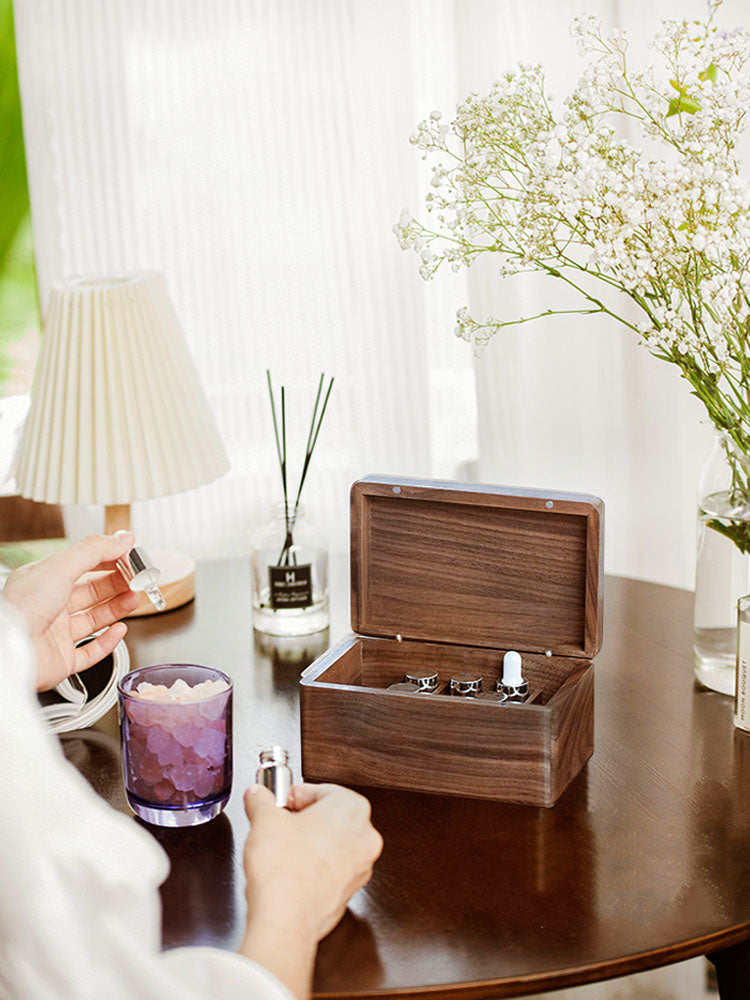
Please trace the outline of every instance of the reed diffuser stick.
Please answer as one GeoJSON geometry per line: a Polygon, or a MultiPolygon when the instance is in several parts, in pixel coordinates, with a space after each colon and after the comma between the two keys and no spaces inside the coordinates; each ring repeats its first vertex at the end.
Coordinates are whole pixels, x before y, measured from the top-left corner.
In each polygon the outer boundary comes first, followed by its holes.
{"type": "Polygon", "coordinates": [[[277,563],[278,567],[296,563],[296,556],[292,551],[294,547],[293,532],[303,488],[328,404],[334,380],[330,378],[319,415],[318,412],[326,373],[321,373],[311,419],[299,483],[292,512],[289,507],[287,468],[286,421],[286,397],[284,385],[280,388],[281,433],[280,437],[270,370],[266,371],[274,429],[275,439],[282,481],[285,518],[285,538],[277,563]]]}

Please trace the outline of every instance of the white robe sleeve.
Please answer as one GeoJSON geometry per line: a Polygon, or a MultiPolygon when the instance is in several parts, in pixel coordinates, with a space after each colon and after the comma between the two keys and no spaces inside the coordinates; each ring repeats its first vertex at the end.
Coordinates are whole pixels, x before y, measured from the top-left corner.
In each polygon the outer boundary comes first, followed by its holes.
{"type": "Polygon", "coordinates": [[[211,948],[182,948],[160,953],[161,910],[158,888],[169,872],[167,855],[145,831],[101,800],[63,754],[56,738],[48,731],[38,708],[33,681],[33,653],[21,624],[6,602],[0,600],[0,1000],[202,1000],[217,997],[227,1000],[292,1000],[292,994],[267,970],[240,955],[211,948]]]}

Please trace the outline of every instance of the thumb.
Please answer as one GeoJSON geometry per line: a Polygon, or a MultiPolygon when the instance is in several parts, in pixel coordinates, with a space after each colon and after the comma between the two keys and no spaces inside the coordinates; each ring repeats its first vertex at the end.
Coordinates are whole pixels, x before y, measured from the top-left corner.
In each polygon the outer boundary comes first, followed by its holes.
{"type": "Polygon", "coordinates": [[[257,822],[264,812],[276,812],[276,803],[274,794],[267,788],[258,784],[249,787],[246,791],[244,797],[245,810],[251,824],[257,822]]]}

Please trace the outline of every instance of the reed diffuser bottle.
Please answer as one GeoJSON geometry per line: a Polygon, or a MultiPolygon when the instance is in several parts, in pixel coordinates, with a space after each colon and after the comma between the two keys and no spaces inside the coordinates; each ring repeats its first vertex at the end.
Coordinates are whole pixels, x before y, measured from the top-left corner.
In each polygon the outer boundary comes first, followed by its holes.
{"type": "Polygon", "coordinates": [[[267,371],[268,386],[276,445],[282,483],[283,499],[274,506],[267,521],[254,532],[252,541],[253,625],[258,631],[275,636],[299,636],[321,631],[329,626],[328,550],[323,534],[307,521],[300,499],[327,406],[334,379],[330,379],[327,390],[323,396],[325,375],[321,374],[309,429],[303,463],[298,486],[294,496],[290,496],[287,472],[287,411],[285,386],[280,389],[279,420],[270,375],[267,371]]]}

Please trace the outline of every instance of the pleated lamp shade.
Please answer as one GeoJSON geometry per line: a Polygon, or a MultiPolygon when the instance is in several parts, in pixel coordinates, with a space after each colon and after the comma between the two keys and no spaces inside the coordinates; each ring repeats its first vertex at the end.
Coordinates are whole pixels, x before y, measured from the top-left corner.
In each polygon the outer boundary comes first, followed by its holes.
{"type": "Polygon", "coordinates": [[[228,459],[161,274],[152,271],[118,277],[66,281],[53,286],[44,325],[44,333],[32,389],[32,401],[17,460],[16,477],[19,492],[27,498],[50,503],[88,503],[122,505],[184,491],[218,478],[229,469],[228,459]]]}

